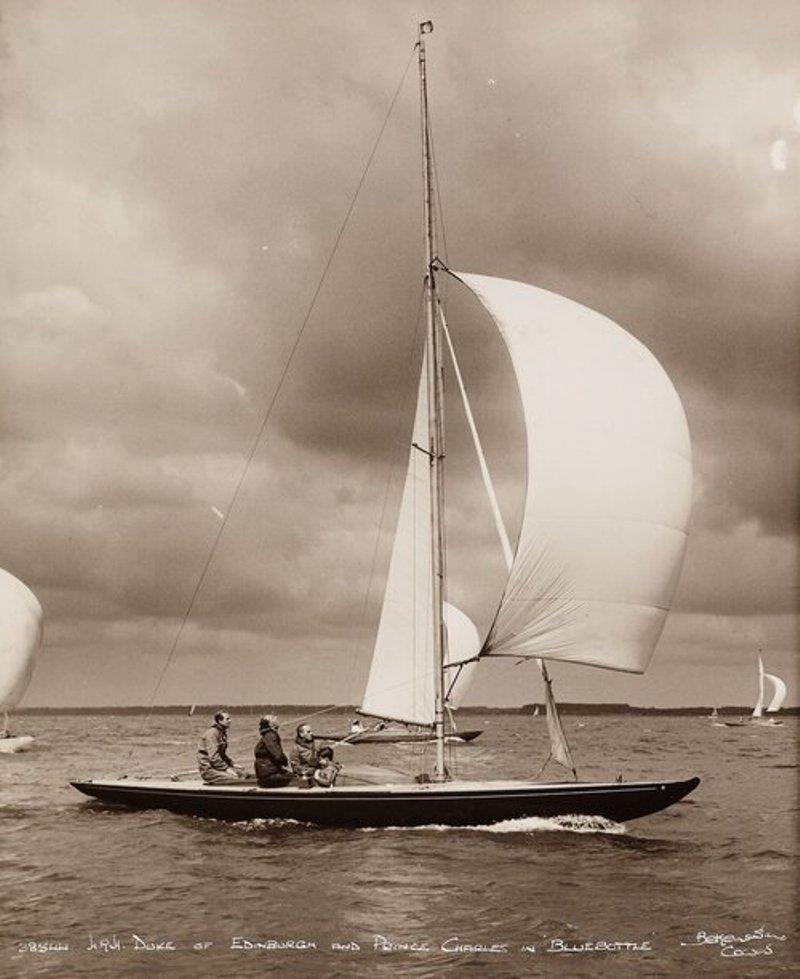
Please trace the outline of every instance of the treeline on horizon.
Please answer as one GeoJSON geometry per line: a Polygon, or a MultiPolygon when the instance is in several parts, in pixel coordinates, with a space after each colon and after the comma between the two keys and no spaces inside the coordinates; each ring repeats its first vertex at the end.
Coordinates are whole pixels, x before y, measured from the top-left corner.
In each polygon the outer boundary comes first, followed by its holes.
{"type": "MultiPolygon", "coordinates": [[[[136,706],[34,707],[17,708],[14,714],[89,714],[112,715],[160,715],[183,714],[201,718],[214,713],[221,705],[208,705],[186,705],[136,706]]],[[[641,707],[620,703],[575,703],[565,702],[558,705],[559,713],[563,715],[676,715],[685,716],[708,715],[712,706],[690,707],[641,707]]],[[[304,717],[314,714],[353,715],[358,709],[352,705],[265,704],[261,705],[236,705],[225,708],[236,714],[289,713],[304,717]]],[[[544,704],[529,703],[519,707],[497,707],[485,706],[461,707],[460,714],[497,715],[532,715],[537,711],[544,714],[544,704]]],[[[749,715],[753,706],[717,706],[718,715],[730,716],[749,715]]],[[[800,715],[800,706],[783,708],[780,715],[800,715]]]]}

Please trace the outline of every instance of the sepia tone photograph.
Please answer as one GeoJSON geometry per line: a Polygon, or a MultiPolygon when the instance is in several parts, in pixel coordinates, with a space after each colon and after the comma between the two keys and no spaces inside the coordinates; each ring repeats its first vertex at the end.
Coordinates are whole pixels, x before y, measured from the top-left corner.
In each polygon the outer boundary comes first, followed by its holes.
{"type": "Polygon", "coordinates": [[[0,0],[0,392],[0,820],[0,976],[521,977],[792,976],[798,960],[798,415],[800,411],[800,7],[789,0],[384,0],[0,0]]]}

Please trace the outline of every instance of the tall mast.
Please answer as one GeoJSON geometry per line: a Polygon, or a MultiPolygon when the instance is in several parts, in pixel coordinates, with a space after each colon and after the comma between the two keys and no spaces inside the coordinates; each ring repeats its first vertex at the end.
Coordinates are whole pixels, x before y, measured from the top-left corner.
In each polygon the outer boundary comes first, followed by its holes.
{"type": "Polygon", "coordinates": [[[431,470],[431,520],[435,694],[436,781],[445,781],[447,777],[444,734],[444,655],[445,643],[443,609],[444,594],[443,469],[444,450],[443,401],[443,380],[440,330],[435,312],[437,299],[434,266],[435,253],[432,196],[432,168],[430,131],[428,113],[425,36],[433,30],[433,22],[427,21],[419,25],[418,44],[423,162],[425,235],[425,281],[427,328],[427,382],[429,413],[429,454],[431,470]]]}

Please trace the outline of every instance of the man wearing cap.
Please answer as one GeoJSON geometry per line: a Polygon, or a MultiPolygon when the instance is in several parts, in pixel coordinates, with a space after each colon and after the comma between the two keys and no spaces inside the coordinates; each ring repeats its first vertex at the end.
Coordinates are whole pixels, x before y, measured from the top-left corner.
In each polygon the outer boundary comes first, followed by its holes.
{"type": "Polygon", "coordinates": [[[277,718],[273,715],[264,715],[259,722],[259,731],[260,737],[255,747],[255,774],[260,787],[274,787],[285,786],[293,781],[293,775],[287,758],[283,750],[278,732],[278,725],[277,718]]]}
{"type": "Polygon", "coordinates": [[[302,777],[312,776],[317,767],[318,758],[314,739],[310,725],[304,723],[297,726],[295,743],[290,753],[290,765],[295,774],[302,777]]]}
{"type": "Polygon", "coordinates": [[[230,715],[224,711],[218,711],[214,716],[212,726],[204,732],[198,745],[197,757],[200,776],[205,783],[217,783],[238,780],[244,776],[244,771],[233,763],[228,754],[228,739],[227,734],[231,721],[230,715]]]}

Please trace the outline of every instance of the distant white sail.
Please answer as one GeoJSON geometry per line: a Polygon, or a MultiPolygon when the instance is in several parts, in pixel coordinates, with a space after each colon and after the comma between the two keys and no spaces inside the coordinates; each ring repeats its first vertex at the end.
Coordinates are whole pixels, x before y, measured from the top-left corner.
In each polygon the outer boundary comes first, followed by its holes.
{"type": "Polygon", "coordinates": [[[15,707],[22,698],[32,676],[35,655],[41,641],[43,613],[39,601],[26,585],[9,573],[0,568],[0,711],[8,711],[15,707]]]}
{"type": "Polygon", "coordinates": [[[787,696],[787,689],[783,680],[775,675],[767,673],[765,673],[765,677],[773,683],[775,692],[772,699],[766,709],[766,713],[778,712],[782,706],[787,696]]]}
{"type": "Polygon", "coordinates": [[[645,670],[661,632],[682,565],[692,490],[691,447],[683,408],[671,382],[654,357],[640,342],[602,315],[555,294],[518,282],[470,274],[452,273],[473,291],[495,320],[509,351],[519,389],[527,432],[528,485],[520,537],[507,587],[482,653],[561,660],[641,674],[645,670]]]}

